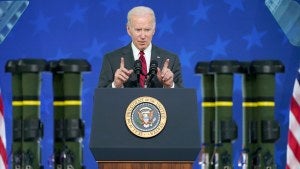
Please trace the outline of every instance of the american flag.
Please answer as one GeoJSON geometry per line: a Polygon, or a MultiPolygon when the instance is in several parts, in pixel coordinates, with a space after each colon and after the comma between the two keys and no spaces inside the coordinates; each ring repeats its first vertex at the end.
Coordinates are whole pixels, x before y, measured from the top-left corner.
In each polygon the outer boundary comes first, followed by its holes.
{"type": "Polygon", "coordinates": [[[1,87],[0,89],[0,156],[1,154],[0,163],[0,168],[2,169],[6,169],[8,168],[8,164],[6,150],[6,137],[5,128],[4,111],[3,102],[1,92],[1,87]]]}
{"type": "Polygon", "coordinates": [[[300,88],[299,84],[300,80],[300,73],[298,70],[298,75],[296,79],[294,84],[293,95],[291,101],[289,117],[289,127],[288,136],[287,155],[287,162],[286,169],[298,169],[300,165],[300,115],[300,88]]]}

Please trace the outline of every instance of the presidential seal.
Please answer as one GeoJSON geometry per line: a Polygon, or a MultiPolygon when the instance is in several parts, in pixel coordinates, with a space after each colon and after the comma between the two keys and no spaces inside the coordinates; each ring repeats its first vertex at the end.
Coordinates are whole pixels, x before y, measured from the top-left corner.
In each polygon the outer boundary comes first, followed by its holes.
{"type": "Polygon", "coordinates": [[[126,112],[125,117],[126,124],[129,130],[135,135],[144,138],[148,138],[153,137],[160,133],[163,129],[166,123],[167,117],[166,111],[163,105],[156,99],[152,97],[144,96],[145,97],[140,97],[132,101],[127,108],[126,112]]]}

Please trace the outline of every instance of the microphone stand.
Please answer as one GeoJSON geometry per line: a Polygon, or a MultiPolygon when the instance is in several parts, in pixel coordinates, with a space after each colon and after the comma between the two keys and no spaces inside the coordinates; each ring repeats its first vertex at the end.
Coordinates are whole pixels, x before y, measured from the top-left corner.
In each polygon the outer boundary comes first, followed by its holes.
{"type": "Polygon", "coordinates": [[[134,64],[134,73],[135,73],[137,77],[137,81],[136,81],[138,89],[139,88],[141,88],[140,83],[139,85],[140,75],[142,73],[141,70],[142,69],[141,65],[141,61],[140,60],[136,60],[134,64]]]}
{"type": "Polygon", "coordinates": [[[154,76],[156,75],[157,71],[158,64],[156,60],[152,60],[150,63],[150,67],[148,75],[149,75],[149,76],[146,82],[147,87],[150,88],[152,87],[151,82],[154,76]]]}
{"type": "Polygon", "coordinates": [[[137,77],[137,81],[136,81],[138,89],[139,88],[141,88],[139,81],[140,79],[140,73],[136,73],[137,77]]]}
{"type": "Polygon", "coordinates": [[[151,88],[152,87],[151,82],[153,78],[155,75],[154,74],[150,74],[146,82],[147,88],[151,88]]]}

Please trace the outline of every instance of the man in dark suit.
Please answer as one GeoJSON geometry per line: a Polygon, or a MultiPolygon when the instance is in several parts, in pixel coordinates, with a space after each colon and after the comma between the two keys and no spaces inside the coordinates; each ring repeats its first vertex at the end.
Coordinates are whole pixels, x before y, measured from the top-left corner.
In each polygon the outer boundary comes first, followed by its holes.
{"type": "Polygon", "coordinates": [[[172,88],[183,87],[180,62],[178,56],[171,53],[152,44],[152,38],[155,32],[156,23],[155,15],[152,9],[144,6],[140,6],[132,9],[128,12],[127,20],[127,31],[132,40],[132,42],[126,46],[109,53],[104,56],[99,82],[99,87],[125,88],[130,87],[135,87],[172,88]],[[158,66],[154,77],[149,75],[150,65],[154,60],[157,61],[158,66]],[[141,74],[137,75],[134,71],[134,65],[136,60],[141,60],[142,67],[141,70],[141,74]]]}

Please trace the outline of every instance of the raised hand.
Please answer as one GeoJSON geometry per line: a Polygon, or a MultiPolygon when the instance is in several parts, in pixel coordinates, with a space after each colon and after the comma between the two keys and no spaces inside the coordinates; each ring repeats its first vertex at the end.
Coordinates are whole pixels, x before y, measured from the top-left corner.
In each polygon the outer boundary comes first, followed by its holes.
{"type": "Polygon", "coordinates": [[[124,58],[122,57],[121,56],[120,64],[120,68],[116,70],[114,77],[114,82],[113,82],[116,88],[120,88],[124,86],[122,85],[128,80],[130,75],[133,71],[132,69],[129,70],[125,68],[124,58]]]}
{"type": "Polygon", "coordinates": [[[174,82],[173,81],[174,74],[173,73],[169,68],[169,62],[170,62],[168,58],[164,63],[162,70],[161,71],[159,67],[158,69],[157,76],[158,80],[162,83],[164,87],[169,88],[171,88],[172,87],[174,82]]]}

